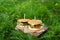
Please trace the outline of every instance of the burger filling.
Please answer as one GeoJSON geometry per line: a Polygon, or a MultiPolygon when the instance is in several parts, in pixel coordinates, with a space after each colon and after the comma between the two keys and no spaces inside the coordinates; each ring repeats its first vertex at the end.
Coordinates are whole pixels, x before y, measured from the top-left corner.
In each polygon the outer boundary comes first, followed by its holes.
{"type": "Polygon", "coordinates": [[[22,24],[22,26],[29,25],[27,22],[19,22],[16,24],[21,26],[22,24]]]}
{"type": "Polygon", "coordinates": [[[32,28],[39,28],[43,25],[39,24],[37,25],[31,25],[32,28]]]}
{"type": "Polygon", "coordinates": [[[24,26],[26,25],[30,25],[26,22],[22,22],[24,26]]]}

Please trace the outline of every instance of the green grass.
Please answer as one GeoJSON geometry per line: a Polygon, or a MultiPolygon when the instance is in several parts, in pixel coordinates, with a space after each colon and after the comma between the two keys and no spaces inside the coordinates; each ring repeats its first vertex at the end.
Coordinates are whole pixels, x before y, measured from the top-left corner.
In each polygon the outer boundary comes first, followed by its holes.
{"type": "Polygon", "coordinates": [[[0,40],[60,40],[60,0],[0,0],[0,40]],[[17,21],[17,19],[22,18],[23,18],[24,12],[26,14],[26,18],[33,19],[35,15],[37,18],[38,19],[39,19],[43,21],[43,22],[48,28],[47,32],[43,34],[39,37],[35,37],[29,34],[26,34],[20,31],[16,31],[15,29],[17,21]]]}

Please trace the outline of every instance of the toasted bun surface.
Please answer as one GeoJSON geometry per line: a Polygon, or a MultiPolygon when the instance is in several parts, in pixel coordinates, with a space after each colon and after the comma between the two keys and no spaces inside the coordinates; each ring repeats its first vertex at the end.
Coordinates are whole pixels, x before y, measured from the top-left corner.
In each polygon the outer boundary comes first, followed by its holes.
{"type": "Polygon", "coordinates": [[[40,20],[29,20],[28,23],[31,24],[35,25],[40,24],[42,24],[42,21],[40,20]]]}
{"type": "Polygon", "coordinates": [[[30,20],[28,19],[18,19],[17,22],[28,22],[30,20]]]}

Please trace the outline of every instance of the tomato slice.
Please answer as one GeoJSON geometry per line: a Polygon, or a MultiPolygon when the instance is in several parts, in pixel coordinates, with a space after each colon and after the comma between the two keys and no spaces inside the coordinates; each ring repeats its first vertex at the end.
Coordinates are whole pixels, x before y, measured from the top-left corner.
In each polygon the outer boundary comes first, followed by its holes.
{"type": "Polygon", "coordinates": [[[39,28],[39,26],[35,25],[34,24],[34,28],[39,28]]]}

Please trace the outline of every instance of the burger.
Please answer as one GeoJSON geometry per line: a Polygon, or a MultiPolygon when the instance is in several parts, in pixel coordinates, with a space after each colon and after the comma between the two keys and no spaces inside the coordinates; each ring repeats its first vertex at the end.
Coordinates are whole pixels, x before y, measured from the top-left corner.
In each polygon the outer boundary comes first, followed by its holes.
{"type": "Polygon", "coordinates": [[[17,24],[16,28],[23,31],[26,24],[27,26],[28,24],[29,19],[19,19],[17,20],[17,24]]]}
{"type": "Polygon", "coordinates": [[[29,30],[31,30],[31,32],[36,32],[41,30],[42,28],[42,21],[40,20],[30,20],[29,19],[28,24],[30,24],[29,30]]]}

